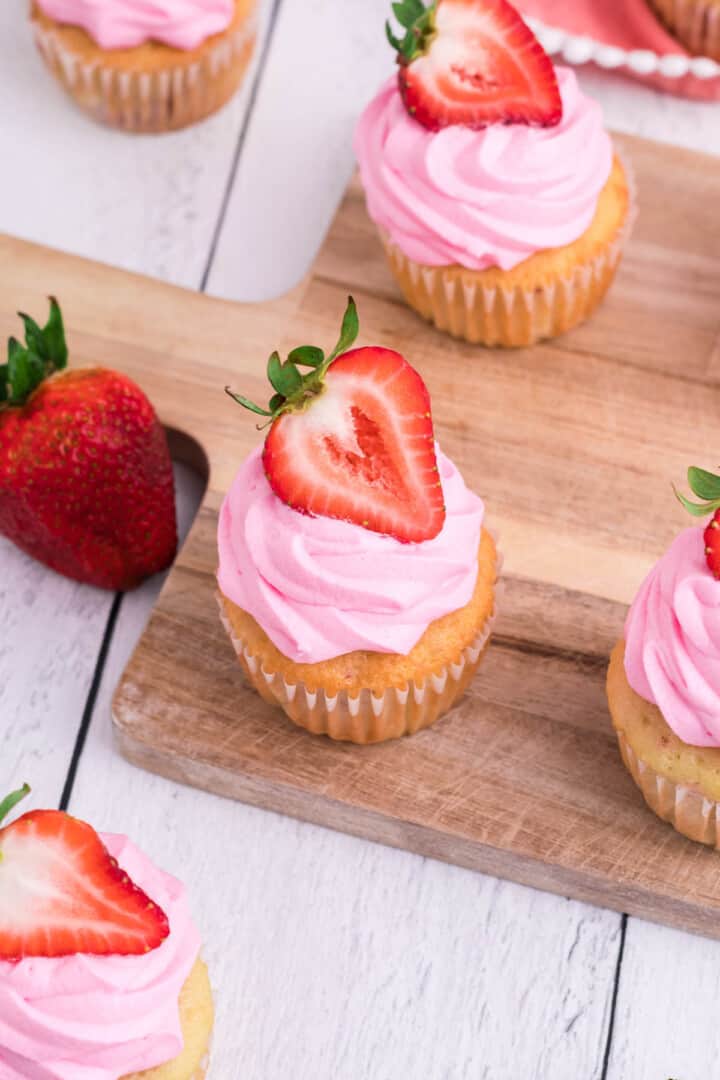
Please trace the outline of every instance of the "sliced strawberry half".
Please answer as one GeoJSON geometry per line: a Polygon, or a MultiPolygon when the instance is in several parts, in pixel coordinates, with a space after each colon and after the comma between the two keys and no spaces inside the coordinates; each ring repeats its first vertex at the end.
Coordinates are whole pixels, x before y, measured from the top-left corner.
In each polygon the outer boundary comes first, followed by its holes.
{"type": "MultiPolygon", "coordinates": [[[[94,830],[88,825],[58,810],[29,812],[0,831],[0,959],[14,961],[30,957],[61,957],[80,953],[98,955],[140,955],[157,948],[169,934],[168,919],[162,910],[134,883],[111,856],[94,830]]],[[[0,805],[0,820],[18,800],[19,792],[0,805]]]]}
{"type": "Polygon", "coordinates": [[[420,0],[404,0],[393,7],[406,31],[404,39],[397,39],[388,25],[388,37],[398,52],[400,90],[407,110],[417,121],[430,130],[438,130],[450,125],[462,125],[477,129],[493,124],[557,125],[562,118],[562,104],[557,78],[552,62],[518,12],[505,0],[438,0],[427,8],[420,0]]]}
{"type": "Polygon", "coordinates": [[[284,364],[274,352],[268,363],[268,375],[275,391],[267,410],[230,391],[232,397],[246,408],[271,418],[272,425],[266,439],[262,460],[267,477],[276,495],[298,512],[344,520],[404,542],[422,542],[439,534],[445,519],[443,493],[437,464],[429,394],[422,378],[399,353],[385,348],[369,347],[346,351],[357,335],[358,321],[354,303],[350,297],[338,345],[328,358],[313,345],[292,350],[284,364]],[[311,373],[301,376],[298,366],[312,367],[311,373]]]}
{"type": "Polygon", "coordinates": [[[710,569],[716,578],[720,580],[720,510],[716,510],[712,520],[704,532],[705,552],[708,565],[710,569]]]}
{"type": "Polygon", "coordinates": [[[380,348],[362,348],[345,353],[334,362],[327,373],[324,392],[304,411],[284,413],[273,425],[266,440],[263,457],[266,474],[275,493],[294,508],[312,514],[347,520],[405,542],[417,542],[433,538],[442,528],[445,512],[436,459],[429,396],[421,377],[397,352],[380,348]]]}

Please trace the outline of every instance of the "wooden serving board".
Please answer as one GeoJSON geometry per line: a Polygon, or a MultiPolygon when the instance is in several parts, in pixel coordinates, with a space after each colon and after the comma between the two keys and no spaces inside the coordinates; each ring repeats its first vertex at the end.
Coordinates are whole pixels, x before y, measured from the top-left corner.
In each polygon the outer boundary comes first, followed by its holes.
{"type": "Polygon", "coordinates": [[[641,214],[618,280],[603,308],[590,323],[556,342],[521,351],[482,350],[454,341],[428,327],[403,304],[385,265],[356,182],[352,184],[311,273],[290,295],[264,305],[227,304],[7,238],[0,240],[0,331],[14,332],[16,309],[38,310],[50,291],[63,299],[74,362],[100,362],[125,370],[147,390],[173,435],[175,453],[208,472],[207,497],[115,696],[114,723],[118,748],[133,762],[181,782],[437,858],[714,936],[720,936],[720,865],[717,854],[685,840],[650,814],[620,761],[605,705],[604,680],[608,654],[622,630],[625,609],[647,569],[686,522],[669,485],[683,482],[687,464],[716,466],[720,457],[720,219],[714,210],[720,188],[718,160],[625,137],[621,143],[637,174],[641,214]],[[214,601],[215,535],[219,503],[241,461],[259,439],[251,419],[222,394],[226,382],[262,399],[267,353],[305,342],[330,345],[349,290],[359,303],[362,343],[382,343],[401,350],[422,373],[431,389],[438,439],[485,501],[506,558],[505,596],[494,642],[469,694],[447,718],[412,739],[366,748],[335,744],[299,730],[247,688],[218,618],[214,601]]]}

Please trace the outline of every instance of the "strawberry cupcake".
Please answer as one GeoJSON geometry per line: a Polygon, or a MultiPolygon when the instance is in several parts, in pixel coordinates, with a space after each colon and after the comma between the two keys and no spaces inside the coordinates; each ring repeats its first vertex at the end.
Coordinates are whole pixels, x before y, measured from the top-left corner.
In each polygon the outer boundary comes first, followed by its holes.
{"type": "Polygon", "coordinates": [[[487,345],[526,346],[564,332],[585,320],[598,306],[614,278],[632,215],[629,179],[604,127],[600,107],[582,94],[572,70],[554,66],[517,12],[504,0],[437,0],[426,7],[418,0],[407,0],[394,8],[406,32],[400,39],[387,32],[398,53],[399,71],[367,106],[357,126],[354,144],[370,216],[377,225],[393,273],[409,305],[438,328],[467,341],[487,345]]]}
{"type": "Polygon", "coordinates": [[[691,527],[680,534],[645,580],[631,608],[623,637],[612,654],[607,683],[610,710],[624,762],[651,808],[686,837],[720,848],[718,809],[720,802],[720,478],[697,468],[689,471],[690,486],[701,502],[681,500],[696,517],[714,513],[710,524],[691,527]]]}
{"type": "Polygon", "coordinates": [[[651,7],[673,35],[687,50],[697,56],[705,56],[720,62],[720,0],[649,0],[651,7]]]}
{"type": "Polygon", "coordinates": [[[95,120],[132,132],[161,132],[182,128],[209,116],[225,104],[238,89],[251,58],[256,34],[255,0],[121,0],[32,0],[31,15],[36,43],[49,69],[76,103],[95,120]]]}
{"type": "Polygon", "coordinates": [[[457,469],[435,444],[428,391],[419,375],[397,352],[377,347],[350,349],[358,330],[355,306],[350,300],[338,346],[327,358],[314,346],[295,348],[284,363],[273,352],[267,370],[275,392],[266,410],[233,393],[236,401],[269,419],[265,443],[241,467],[222,505],[219,524],[219,595],[222,618],[249,681],[267,702],[280,706],[295,723],[315,733],[358,743],[377,742],[416,732],[446,712],[463,694],[487,647],[495,605],[497,552],[485,525],[483,501],[467,489],[457,469]]]}
{"type": "MultiPolygon", "coordinates": [[[[55,810],[29,812],[0,829],[0,1077],[7,1080],[203,1080],[214,1014],[207,971],[200,957],[200,937],[190,915],[186,892],[178,881],[157,869],[126,837],[97,834],[88,824],[55,810]]],[[[29,789],[25,787],[0,803],[0,822],[6,819],[29,789]]]]}

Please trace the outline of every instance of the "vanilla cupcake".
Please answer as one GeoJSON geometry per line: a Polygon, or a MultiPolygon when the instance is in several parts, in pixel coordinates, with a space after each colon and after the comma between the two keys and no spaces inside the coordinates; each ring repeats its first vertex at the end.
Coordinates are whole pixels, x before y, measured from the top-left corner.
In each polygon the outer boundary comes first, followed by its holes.
{"type": "Polygon", "coordinates": [[[673,35],[694,55],[708,57],[720,62],[720,0],[649,0],[651,6],[673,35]]]}
{"type": "Polygon", "coordinates": [[[256,31],[255,0],[154,0],[149,4],[141,0],[32,0],[31,13],[36,42],[45,62],[74,101],[97,121],[132,132],[160,132],[179,129],[205,118],[223,106],[239,88],[253,53],[256,31]]]}
{"type": "Polygon", "coordinates": [[[264,445],[242,465],[222,505],[218,532],[220,612],[247,678],[265,700],[282,708],[292,721],[312,732],[358,743],[376,742],[419,731],[450,709],[463,693],[487,648],[495,606],[497,552],[485,525],[483,502],[467,488],[455,466],[435,447],[428,394],[420,377],[398,353],[377,347],[345,351],[354,338],[351,332],[327,360],[309,347],[293,351],[284,366],[271,356],[270,373],[276,393],[266,414],[273,420],[264,445]],[[313,361],[310,375],[297,375],[297,364],[313,361]]]}
{"type": "MultiPolygon", "coordinates": [[[[191,915],[185,890],[179,882],[156,868],[131,841],[121,836],[96,833],[90,826],[60,811],[31,811],[0,830],[0,1054],[3,1080],[26,1080],[30,1077],[76,1080],[81,1076],[101,1080],[198,1080],[205,1078],[213,1019],[213,1005],[207,970],[200,956],[200,936],[191,915]]],[[[0,822],[9,813],[26,789],[0,803],[0,822]]]]}
{"type": "MultiPolygon", "coordinates": [[[[695,526],[682,532],[646,578],[630,608],[623,640],[615,647],[609,668],[607,687],[610,710],[624,762],[653,811],[691,839],[719,847],[718,808],[720,801],[720,509],[720,478],[715,478],[716,500],[697,508],[704,512],[715,507],[716,517],[709,526],[695,526]]],[[[699,495],[707,497],[709,488],[701,483],[699,495]]]]}
{"type": "Polygon", "coordinates": [[[517,13],[502,0],[486,9],[454,0],[443,0],[424,16],[430,30],[399,43],[399,76],[390,79],[361,115],[354,143],[370,216],[378,227],[392,271],[408,304],[440,329],[473,343],[520,347],[563,333],[585,320],[597,308],[614,278],[631,217],[631,195],[627,174],[604,128],[600,107],[581,93],[574,72],[565,68],[555,69],[517,13]]]}

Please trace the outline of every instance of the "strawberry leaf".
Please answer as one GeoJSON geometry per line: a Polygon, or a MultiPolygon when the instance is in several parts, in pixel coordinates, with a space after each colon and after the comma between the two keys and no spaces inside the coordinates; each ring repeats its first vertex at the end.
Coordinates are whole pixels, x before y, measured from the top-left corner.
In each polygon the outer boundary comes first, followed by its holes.
{"type": "Polygon", "coordinates": [[[232,391],[230,387],[225,387],[225,391],[234,401],[255,414],[268,417],[273,416],[271,412],[259,406],[248,399],[232,391]]]}
{"type": "Polygon", "coordinates": [[[54,370],[61,370],[67,365],[68,351],[66,343],[64,324],[61,309],[55,297],[50,297],[50,313],[49,318],[42,332],[54,370]]]}
{"type": "Polygon", "coordinates": [[[391,5],[397,21],[405,28],[410,29],[416,21],[424,12],[424,7],[420,0],[402,0],[391,5]]]}
{"type": "Polygon", "coordinates": [[[15,406],[22,405],[47,376],[66,367],[68,354],[61,311],[56,300],[51,297],[49,320],[43,328],[31,317],[24,313],[19,313],[25,328],[25,346],[21,345],[13,336],[8,340],[8,363],[0,367],[0,403],[15,406]]]}
{"type": "Polygon", "coordinates": [[[386,36],[391,46],[396,50],[398,63],[402,65],[410,64],[416,57],[426,52],[430,41],[435,32],[435,16],[438,0],[433,0],[427,8],[422,0],[401,0],[392,4],[393,14],[406,32],[401,39],[396,36],[389,21],[385,23],[386,36]]]}
{"type": "Polygon", "coordinates": [[[698,467],[690,467],[688,470],[688,482],[693,494],[702,499],[712,501],[720,499],[720,477],[698,467]]]}
{"type": "Polygon", "coordinates": [[[688,513],[695,517],[705,517],[719,509],[720,509],[720,499],[713,501],[700,504],[692,502],[675,489],[675,495],[688,513]]]}
{"type": "Polygon", "coordinates": [[[40,357],[23,346],[14,338],[10,338],[8,344],[7,378],[9,389],[8,400],[11,405],[20,405],[24,403],[36,387],[42,382],[46,372],[45,365],[40,357]]]}
{"type": "Polygon", "coordinates": [[[20,789],[12,793],[0,802],[0,823],[4,820],[17,804],[29,794],[31,790],[29,785],[26,782],[20,789]]]}
{"type": "Polygon", "coordinates": [[[301,346],[292,350],[288,356],[288,361],[296,365],[316,368],[322,365],[325,359],[323,350],[314,346],[301,346]]]}
{"type": "MultiPolygon", "coordinates": [[[[275,350],[268,359],[267,375],[274,392],[266,410],[226,387],[226,392],[234,401],[250,411],[262,416],[271,417],[273,421],[282,413],[299,408],[304,408],[308,400],[322,392],[324,378],[331,363],[341,354],[346,352],[355,341],[359,332],[359,320],[354,298],[349,297],[342,323],[339,339],[332,353],[327,358],[320,347],[306,345],[297,347],[290,352],[285,362],[281,361],[279,353],[275,350]],[[299,371],[299,366],[313,369],[304,375],[299,371]]],[[[412,3],[416,0],[405,0],[412,3]]]]}
{"type": "Polygon", "coordinates": [[[268,359],[267,370],[267,375],[270,382],[274,389],[280,393],[282,392],[280,384],[282,369],[282,363],[279,354],[275,350],[268,359]]]}
{"type": "Polygon", "coordinates": [[[19,311],[19,316],[23,322],[25,329],[25,337],[27,348],[32,351],[45,362],[50,359],[48,350],[42,330],[34,319],[19,311]]]}
{"type": "Polygon", "coordinates": [[[288,362],[282,365],[279,382],[277,389],[286,399],[292,396],[297,390],[301,388],[303,381],[302,377],[296,367],[292,363],[288,362]]]}
{"type": "Polygon", "coordinates": [[[340,337],[335,348],[325,362],[324,367],[327,368],[333,360],[350,348],[357,338],[359,331],[359,320],[357,310],[354,299],[350,295],[341,327],[340,337]]]}

